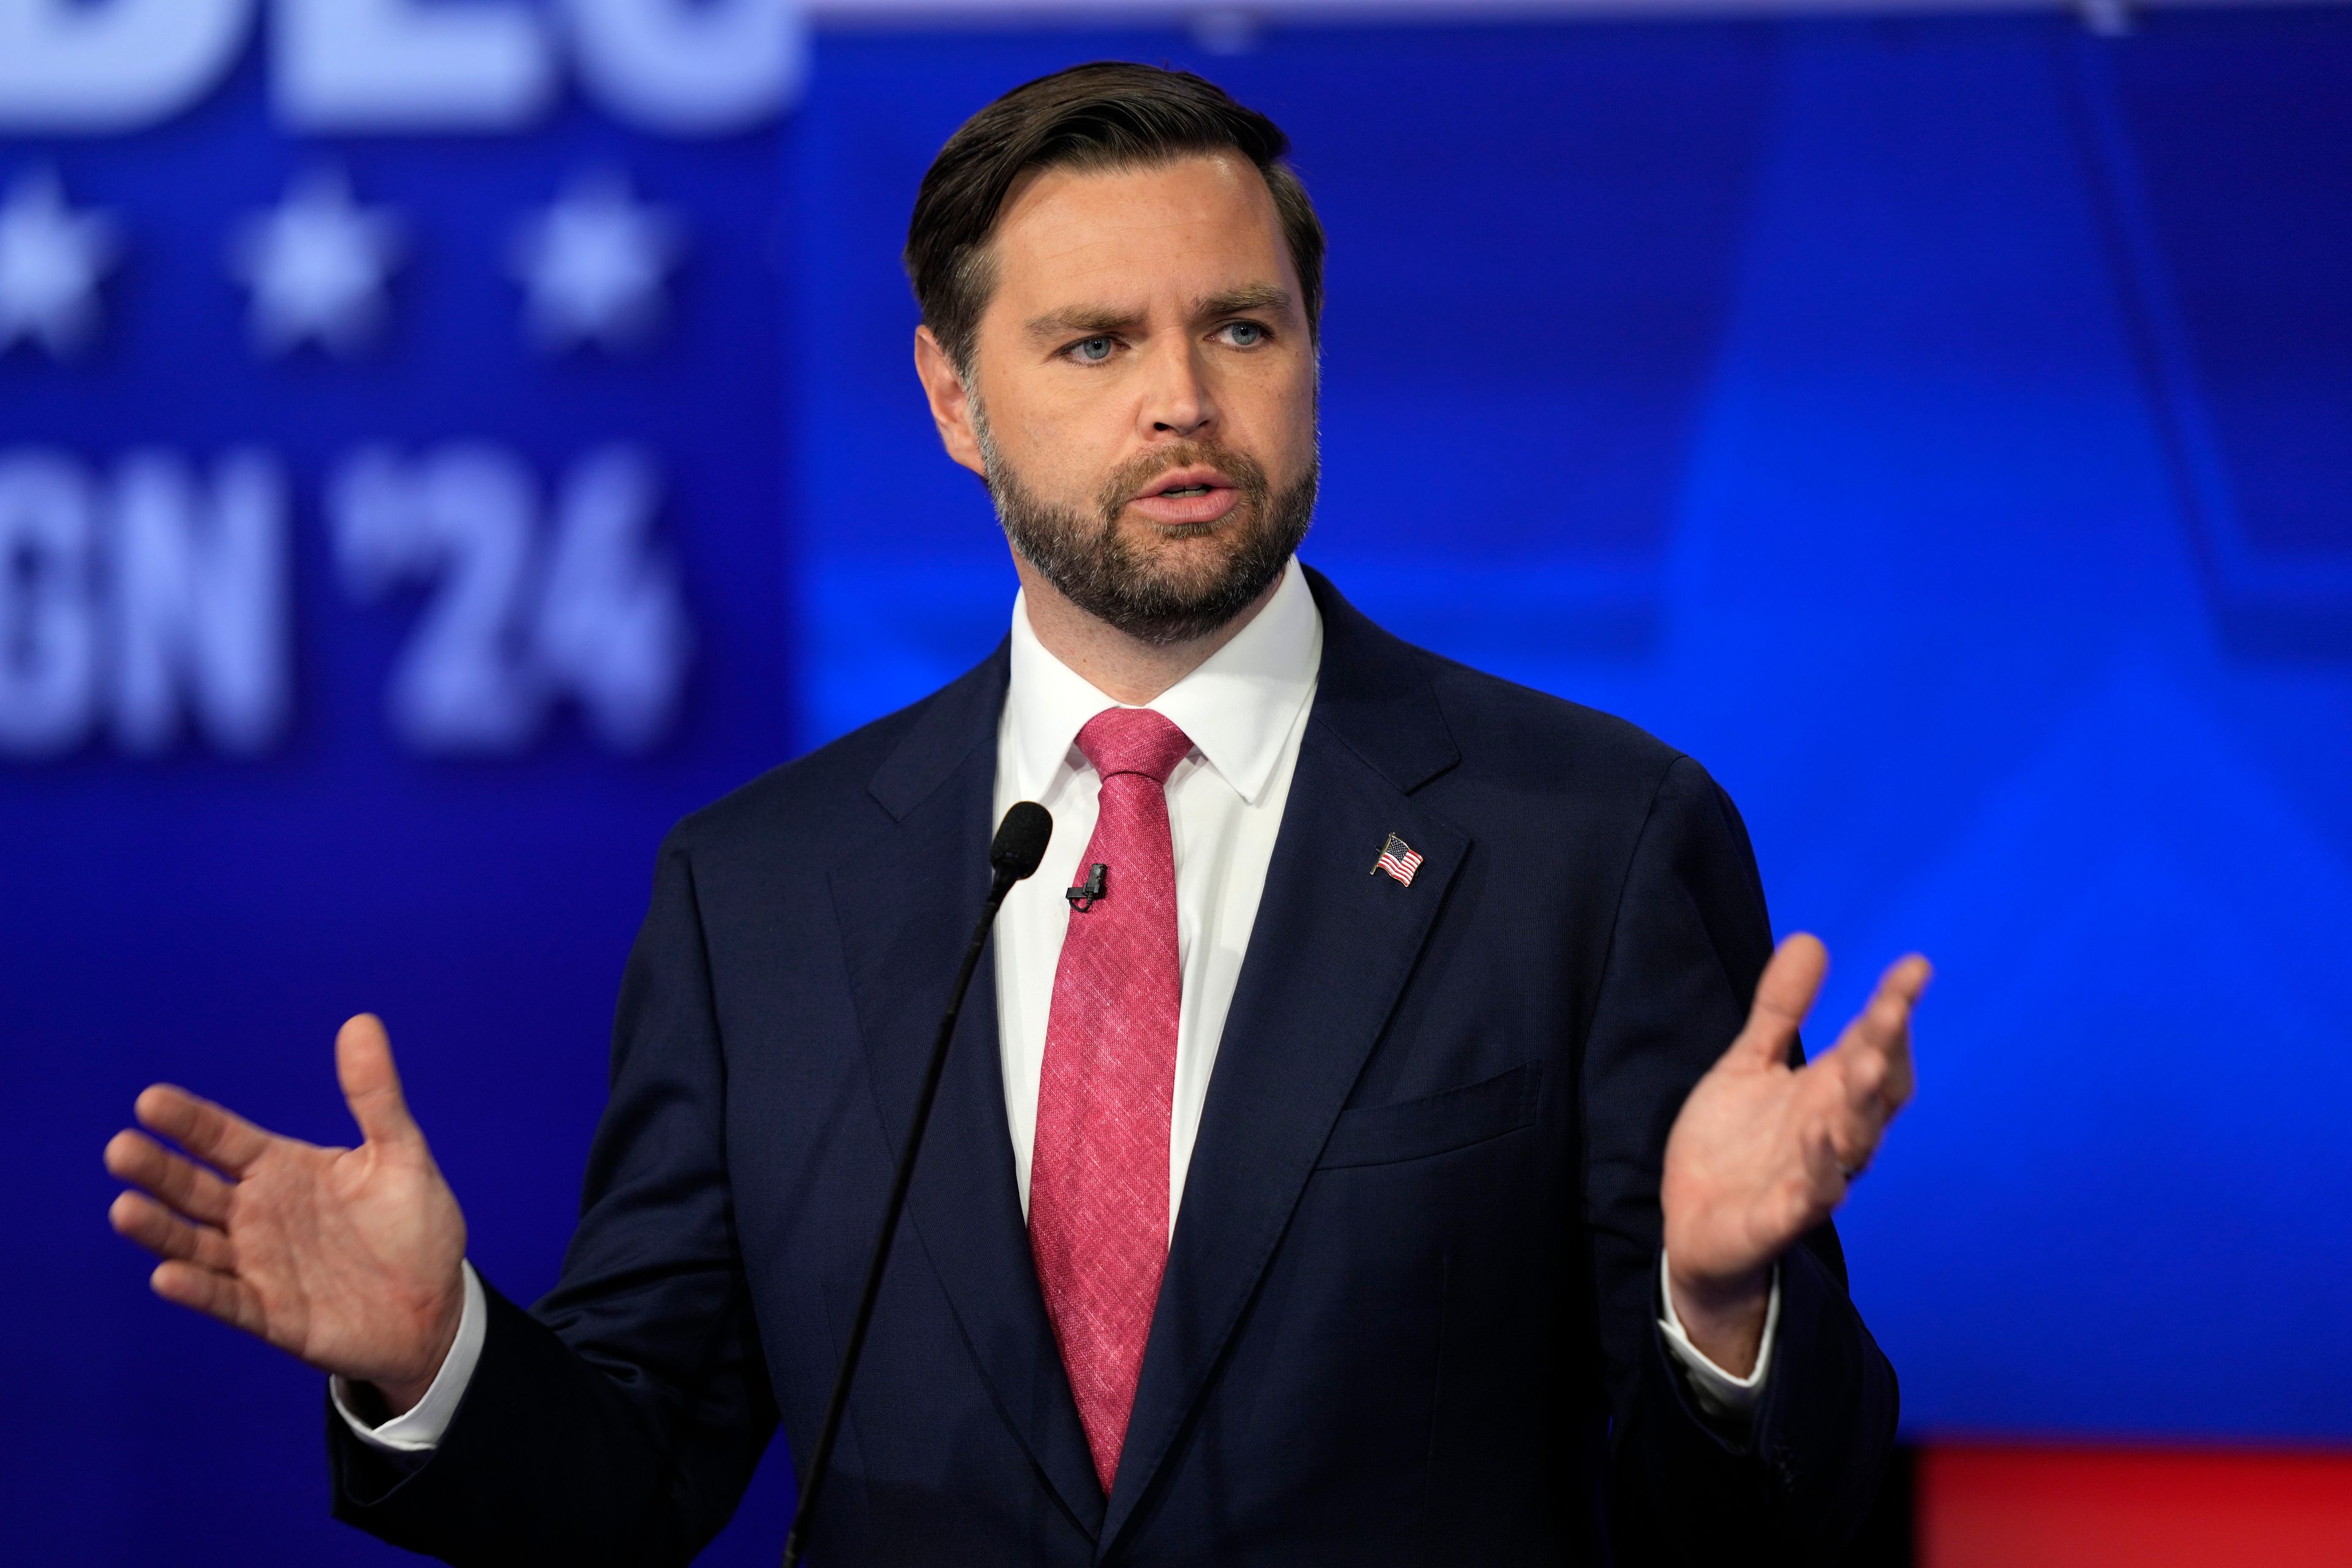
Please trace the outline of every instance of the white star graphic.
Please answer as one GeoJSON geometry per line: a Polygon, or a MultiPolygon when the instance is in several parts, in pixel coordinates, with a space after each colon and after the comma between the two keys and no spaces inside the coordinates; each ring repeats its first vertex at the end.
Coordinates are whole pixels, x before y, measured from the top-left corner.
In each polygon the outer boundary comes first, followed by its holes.
{"type": "Polygon", "coordinates": [[[679,226],[667,214],[634,200],[622,176],[606,174],[577,177],[553,205],[533,215],[520,226],[511,251],[512,265],[527,291],[527,319],[531,335],[551,352],[593,342],[611,351],[643,347],[661,326],[665,313],[664,281],[676,263],[682,243],[679,226]]]}
{"type": "Polygon", "coordinates": [[[53,356],[67,357],[92,342],[100,326],[99,282],[116,257],[115,225],[100,214],[68,209],[54,171],[44,170],[21,176],[0,208],[0,353],[20,339],[37,340],[53,356]]]}
{"type": "Polygon", "coordinates": [[[252,216],[239,227],[229,251],[230,267],[252,289],[251,337],[261,353],[283,354],[309,341],[343,355],[367,346],[380,331],[387,309],[385,284],[402,249],[400,226],[389,214],[356,205],[347,182],[340,173],[314,172],[299,181],[275,208],[252,216]]]}

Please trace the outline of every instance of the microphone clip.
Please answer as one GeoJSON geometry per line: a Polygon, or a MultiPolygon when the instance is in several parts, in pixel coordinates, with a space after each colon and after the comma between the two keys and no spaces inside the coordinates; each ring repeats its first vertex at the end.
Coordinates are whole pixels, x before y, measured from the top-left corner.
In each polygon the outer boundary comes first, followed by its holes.
{"type": "Polygon", "coordinates": [[[1106,896],[1108,864],[1093,863],[1083,883],[1066,889],[1066,896],[1076,913],[1089,912],[1094,903],[1106,896]]]}

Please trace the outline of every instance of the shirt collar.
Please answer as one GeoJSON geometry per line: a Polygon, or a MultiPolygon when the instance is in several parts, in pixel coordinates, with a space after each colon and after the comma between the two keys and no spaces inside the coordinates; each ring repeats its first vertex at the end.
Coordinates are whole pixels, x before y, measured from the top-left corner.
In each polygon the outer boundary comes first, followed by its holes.
{"type": "MultiPolygon", "coordinates": [[[[1315,688],[1321,650],[1323,623],[1295,556],[1265,607],[1214,655],[1147,705],[1181,728],[1203,760],[1244,800],[1256,805],[1275,772],[1289,732],[1315,688]]],[[[1012,620],[1006,716],[1020,798],[1040,798],[1054,783],[1058,769],[1073,758],[1076,733],[1095,714],[1118,704],[1046,650],[1029,626],[1024,597],[1017,597],[1012,620]]]]}

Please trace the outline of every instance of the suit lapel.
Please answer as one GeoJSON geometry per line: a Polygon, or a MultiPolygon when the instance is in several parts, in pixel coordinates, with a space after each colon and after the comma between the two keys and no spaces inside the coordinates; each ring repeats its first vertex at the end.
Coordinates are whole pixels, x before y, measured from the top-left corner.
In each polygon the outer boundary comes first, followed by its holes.
{"type": "MultiPolygon", "coordinates": [[[[895,827],[835,868],[830,879],[877,1105],[893,1153],[901,1147],[954,968],[987,892],[996,722],[1006,682],[1003,649],[935,699],[875,777],[872,792],[897,820],[895,827]]],[[[1071,1514],[1090,1534],[1098,1529],[1105,1506],[1042,1300],[1017,1197],[1000,1065],[992,962],[983,959],[962,1010],[909,1196],[909,1226],[944,1289],[962,1335],[1001,1411],[1071,1514]]]]}
{"type": "Polygon", "coordinates": [[[1401,994],[1470,842],[1465,833],[1413,801],[1411,792],[1459,760],[1418,653],[1370,626],[1312,571],[1308,576],[1325,619],[1325,652],[1315,700],[1242,973],[1216,1059],[1119,1466],[1098,1540],[1103,1553],[1112,1552],[1180,1437],[1272,1258],[1328,1136],[1401,994]],[[1387,837],[1394,832],[1424,857],[1409,887],[1372,871],[1387,837]]]}

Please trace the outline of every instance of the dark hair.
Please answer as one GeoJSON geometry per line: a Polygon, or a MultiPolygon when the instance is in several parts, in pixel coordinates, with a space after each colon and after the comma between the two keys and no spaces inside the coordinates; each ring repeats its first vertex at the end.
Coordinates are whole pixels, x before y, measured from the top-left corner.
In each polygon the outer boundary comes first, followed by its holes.
{"type": "Polygon", "coordinates": [[[920,183],[903,258],[922,316],[960,374],[968,373],[980,320],[994,281],[986,247],[1007,195],[1024,172],[1056,165],[1099,170],[1152,166],[1189,154],[1234,151],[1251,160],[1272,194],[1298,280],[1311,335],[1319,331],[1325,236],[1305,188],[1285,161],[1289,140],[1268,117],[1239,104],[1214,84],[1189,72],[1125,62],[1103,61],[1073,67],[1013,89],[980,110],[950,137],[920,183]]]}

